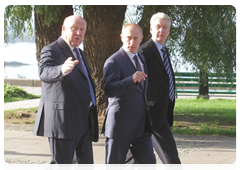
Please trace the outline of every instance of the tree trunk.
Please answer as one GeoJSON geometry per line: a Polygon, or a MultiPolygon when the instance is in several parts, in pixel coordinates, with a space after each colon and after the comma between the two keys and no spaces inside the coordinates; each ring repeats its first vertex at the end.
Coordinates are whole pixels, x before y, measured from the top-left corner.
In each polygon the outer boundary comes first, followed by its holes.
{"type": "Polygon", "coordinates": [[[150,20],[153,14],[154,14],[158,12],[163,11],[164,6],[160,5],[144,5],[142,16],[142,17],[138,24],[142,27],[143,33],[144,36],[142,41],[141,44],[145,43],[147,41],[151,38],[150,27],[150,20]]]}
{"type": "Polygon", "coordinates": [[[73,15],[73,10],[72,5],[65,5],[63,9],[58,17],[58,22],[56,23],[51,23],[51,26],[43,25],[44,21],[44,12],[43,14],[39,14],[39,12],[35,10],[35,34],[36,52],[36,57],[39,64],[40,58],[40,53],[42,48],[47,45],[58,39],[61,34],[62,26],[64,20],[67,16],[72,15],[73,15]]]}
{"type": "Polygon", "coordinates": [[[122,45],[120,37],[123,21],[125,17],[126,5],[119,5],[115,6],[111,5],[106,5],[101,6],[89,5],[84,8],[83,15],[87,23],[87,29],[84,40],[84,50],[87,56],[91,69],[93,78],[95,82],[96,86],[96,91],[98,110],[98,115],[104,115],[107,104],[107,98],[104,93],[103,88],[103,66],[107,58],[117,51],[122,45]]]}
{"type": "Polygon", "coordinates": [[[208,93],[209,89],[208,84],[208,73],[203,71],[200,71],[199,78],[199,96],[198,94],[197,98],[203,97],[201,98],[209,99],[209,95],[208,93]]]}

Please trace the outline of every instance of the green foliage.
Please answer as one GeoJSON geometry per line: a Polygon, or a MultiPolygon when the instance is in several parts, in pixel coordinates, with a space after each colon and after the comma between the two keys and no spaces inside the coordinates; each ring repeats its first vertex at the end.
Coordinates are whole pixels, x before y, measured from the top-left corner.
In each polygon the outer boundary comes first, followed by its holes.
{"type": "Polygon", "coordinates": [[[23,40],[24,34],[25,33],[27,33],[30,38],[33,34],[33,14],[35,13],[40,15],[44,15],[44,21],[42,22],[42,26],[50,26],[52,22],[53,23],[57,23],[58,21],[58,17],[61,13],[61,12],[64,7],[63,5],[38,5],[34,6],[28,5],[10,5],[5,8],[4,19],[4,42],[8,44],[9,38],[9,31],[13,31],[13,39],[19,38],[19,39],[23,40]]]}
{"type": "Polygon", "coordinates": [[[22,89],[15,86],[7,83],[8,84],[4,84],[4,102],[7,103],[5,102],[10,102],[24,100],[38,98],[41,96],[37,95],[33,95],[28,93],[22,89]]]}
{"type": "Polygon", "coordinates": [[[171,33],[168,42],[171,47],[176,46],[174,49],[175,50],[175,54],[179,53],[184,58],[186,62],[190,62],[199,70],[206,72],[211,71],[219,73],[231,73],[236,71],[236,10],[233,6],[225,5],[226,6],[218,5],[211,6],[209,5],[191,5],[187,6],[173,6],[167,10],[172,19],[173,25],[171,29],[171,33]]]}
{"type": "Polygon", "coordinates": [[[43,15],[44,17],[44,22],[42,22],[42,26],[44,27],[45,26],[49,26],[53,23],[57,23],[58,21],[58,17],[61,13],[62,9],[63,11],[64,6],[62,5],[36,5],[35,8],[35,12],[40,15],[43,15]]]}
{"type": "Polygon", "coordinates": [[[27,93],[21,89],[17,87],[16,87],[13,85],[6,83],[8,84],[4,84],[4,98],[13,97],[21,97],[25,98],[27,97],[27,93]]]}
{"type": "MultiPolygon", "coordinates": [[[[229,73],[236,72],[236,10],[233,6],[227,5],[164,5],[160,6],[156,5],[136,5],[127,7],[130,12],[126,14],[127,18],[124,22],[139,22],[143,29],[149,28],[149,22],[152,15],[157,12],[165,12],[170,16],[172,23],[171,32],[166,42],[172,57],[172,61],[176,68],[182,64],[188,62],[192,64],[195,71],[225,73],[229,73]],[[179,57],[182,56],[183,60],[179,57]]],[[[28,5],[10,5],[5,8],[4,19],[4,40],[6,44],[9,38],[8,33],[11,29],[14,34],[14,38],[23,38],[24,33],[27,33],[30,37],[33,33],[32,24],[32,16],[34,12],[37,14],[45,16],[42,22],[43,27],[48,26],[52,23],[57,23],[59,15],[63,9],[63,5],[38,5],[34,6],[28,5]]],[[[75,12],[78,10],[84,10],[86,6],[76,5],[74,8],[75,12]]],[[[149,35],[144,35],[144,38],[149,39],[149,35]]],[[[148,29],[146,33],[150,34],[148,29]]]]}
{"type": "MultiPolygon", "coordinates": [[[[225,73],[225,74],[229,73],[236,72],[236,10],[233,6],[227,5],[162,5],[138,5],[134,6],[131,6],[131,9],[135,9],[135,13],[131,12],[127,12],[132,16],[127,18],[138,18],[132,22],[137,20],[139,25],[144,29],[148,26],[152,15],[158,12],[163,12],[169,15],[172,21],[171,33],[166,41],[166,45],[169,49],[172,58],[172,62],[176,68],[188,62],[192,64],[194,71],[225,73]]],[[[146,28],[143,43],[150,38],[150,32],[148,28],[146,28]]]]}
{"type": "Polygon", "coordinates": [[[152,16],[154,14],[158,12],[164,12],[164,11],[167,7],[168,6],[158,5],[137,5],[136,8],[136,15],[138,16],[138,20],[140,20],[139,23],[141,26],[143,30],[144,28],[149,26],[150,24],[150,19],[152,16]],[[160,10],[162,11],[159,11],[160,10]]]}
{"type": "Polygon", "coordinates": [[[29,5],[10,5],[5,8],[4,19],[4,42],[7,43],[8,41],[9,36],[8,33],[9,30],[12,30],[14,35],[13,38],[16,38],[23,39],[24,32],[25,33],[26,33],[31,37],[33,33],[32,24],[32,13],[33,7],[29,5]]]}

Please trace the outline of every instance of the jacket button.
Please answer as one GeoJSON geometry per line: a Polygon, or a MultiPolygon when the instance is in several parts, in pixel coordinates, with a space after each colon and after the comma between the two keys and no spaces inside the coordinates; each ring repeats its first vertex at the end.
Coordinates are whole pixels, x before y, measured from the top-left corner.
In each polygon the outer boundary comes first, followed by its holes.
{"type": "Polygon", "coordinates": [[[166,87],[166,89],[169,89],[169,87],[166,87]]]}

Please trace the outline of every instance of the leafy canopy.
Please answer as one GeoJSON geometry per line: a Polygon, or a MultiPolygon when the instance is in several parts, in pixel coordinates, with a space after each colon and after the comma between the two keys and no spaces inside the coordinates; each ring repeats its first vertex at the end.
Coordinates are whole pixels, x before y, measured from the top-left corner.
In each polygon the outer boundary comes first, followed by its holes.
{"type": "Polygon", "coordinates": [[[49,26],[53,23],[57,23],[58,21],[58,17],[64,7],[63,5],[37,5],[33,6],[29,5],[10,5],[5,8],[4,19],[4,42],[8,44],[9,36],[9,31],[13,31],[13,39],[18,38],[23,39],[23,38],[24,33],[27,33],[30,38],[33,34],[33,22],[34,24],[33,17],[33,13],[43,15],[44,13],[44,22],[42,22],[42,26],[49,26]]]}
{"type": "MultiPolygon", "coordinates": [[[[141,22],[142,27],[150,27],[143,23],[148,23],[152,14],[161,9],[161,12],[165,12],[170,16],[172,23],[171,32],[166,42],[166,44],[170,51],[175,67],[185,62],[189,62],[194,66],[196,71],[200,70],[206,72],[211,71],[219,73],[229,73],[236,72],[236,10],[233,6],[225,5],[216,5],[212,6],[208,5],[198,5],[200,6],[193,5],[183,6],[185,5],[177,6],[178,5],[166,6],[139,5],[135,6],[129,6],[128,8],[130,12],[126,15],[131,22],[141,22]],[[181,59],[182,56],[183,62],[181,59]]],[[[32,17],[33,13],[42,14],[44,13],[44,19],[43,26],[48,26],[52,23],[58,22],[57,16],[61,13],[63,6],[59,5],[39,5],[35,6],[25,5],[10,5],[5,8],[4,19],[4,40],[6,44],[8,41],[8,31],[11,30],[14,34],[14,38],[22,38],[24,33],[27,33],[30,37],[33,33],[33,21],[32,17]]],[[[84,6],[75,6],[75,12],[82,8],[84,11],[84,6]]],[[[146,32],[150,35],[149,31],[146,32]]]]}

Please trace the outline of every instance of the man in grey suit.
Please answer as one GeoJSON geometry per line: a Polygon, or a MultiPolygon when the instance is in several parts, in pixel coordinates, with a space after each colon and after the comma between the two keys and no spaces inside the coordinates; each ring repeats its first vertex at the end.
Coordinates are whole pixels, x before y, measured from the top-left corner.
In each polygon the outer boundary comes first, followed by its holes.
{"type": "Polygon", "coordinates": [[[152,164],[156,163],[155,155],[153,153],[151,137],[148,127],[149,123],[147,115],[146,104],[147,74],[146,64],[143,55],[137,53],[137,50],[142,40],[143,36],[141,27],[136,24],[131,23],[124,26],[122,30],[121,39],[123,43],[123,47],[107,59],[105,63],[103,76],[104,82],[104,89],[105,93],[108,97],[108,106],[102,132],[106,136],[105,147],[106,151],[105,160],[105,164],[124,164],[125,162],[127,152],[130,148],[136,163],[141,164],[152,164]]]}
{"type": "MultiPolygon", "coordinates": [[[[168,51],[165,46],[165,42],[167,38],[170,33],[171,22],[170,18],[167,14],[163,13],[156,13],[151,17],[150,24],[150,31],[153,36],[149,40],[139,47],[138,52],[144,55],[146,62],[148,70],[148,79],[147,102],[147,108],[152,129],[152,139],[154,148],[156,151],[163,164],[181,164],[178,153],[175,141],[170,127],[173,125],[173,113],[175,102],[175,78],[174,73],[168,51]]],[[[134,161],[131,156],[131,153],[129,152],[127,161],[133,163],[134,161]]]]}
{"type": "Polygon", "coordinates": [[[91,72],[84,52],[77,47],[82,43],[86,29],[86,22],[82,17],[75,15],[65,18],[62,28],[62,34],[59,39],[44,47],[41,52],[41,57],[39,69],[39,76],[42,82],[42,94],[33,132],[34,135],[49,137],[49,141],[52,157],[51,164],[69,164],[73,163],[73,157],[76,153],[77,161],[78,163],[87,164],[92,164],[93,162],[92,140],[97,142],[98,138],[98,122],[93,122],[93,115],[95,120],[97,120],[95,94],[95,86],[91,76],[91,72]],[[97,134],[96,137],[92,134],[97,134]]]}

